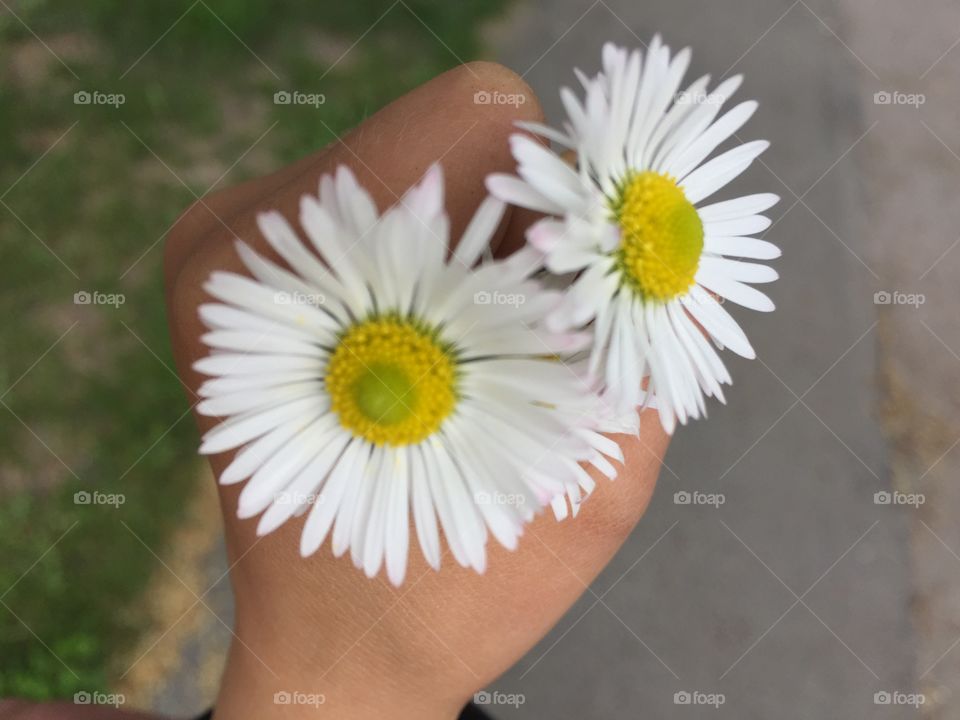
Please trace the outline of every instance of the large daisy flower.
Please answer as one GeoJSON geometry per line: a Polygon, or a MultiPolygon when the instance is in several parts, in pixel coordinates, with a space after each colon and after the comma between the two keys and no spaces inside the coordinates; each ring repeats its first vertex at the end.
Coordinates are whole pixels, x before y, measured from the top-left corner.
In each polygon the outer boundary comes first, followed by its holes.
{"type": "Polygon", "coordinates": [[[592,323],[595,337],[588,368],[601,385],[604,399],[622,411],[654,398],[665,430],[705,413],[705,395],[723,399],[721,386],[732,381],[714,346],[727,347],[743,357],[755,357],[748,339],[721,303],[728,301],[759,311],[774,310],[769,298],[749,284],[774,281],[778,274],[767,266],[738,259],[763,260],[779,257],[779,250],[769,242],[751,237],[771,224],[762,214],[779,200],[774,194],[757,194],[719,202],[704,202],[742,173],[769,144],[763,140],[741,144],[708,160],[720,144],[732,137],[754,113],[758,103],[745,101],[720,116],[721,106],[742,82],[733,76],[708,93],[709,76],[698,79],[681,92],[681,83],[691,56],[688,48],[672,56],[657,36],[645,53],[606,45],[603,50],[603,71],[591,79],[577,72],[586,94],[583,102],[567,87],[560,92],[567,116],[563,131],[537,124],[521,124],[576,157],[574,168],[530,136],[517,134],[510,139],[520,176],[494,175],[487,179],[490,192],[503,200],[549,214],[528,231],[528,243],[545,254],[545,266],[555,274],[578,273],[561,306],[547,319],[551,328],[578,328],[592,323]]]}
{"type": "Polygon", "coordinates": [[[399,204],[381,214],[347,168],[321,180],[319,196],[302,198],[299,221],[310,245],[276,212],[261,213],[258,227],[283,266],[238,241],[236,249],[252,277],[215,271],[203,288],[219,302],[200,306],[200,316],[210,330],[202,339],[212,352],[193,367],[210,378],[201,385],[199,413],[225,419],[204,435],[201,454],[239,450],[218,479],[225,484],[244,482],[237,513],[243,518],[260,515],[258,533],[268,533],[293,516],[309,512],[301,534],[301,554],[310,555],[329,537],[337,557],[349,549],[354,563],[372,577],[385,565],[390,581],[401,584],[407,564],[411,516],[424,558],[436,569],[441,561],[440,530],[455,560],[483,572],[488,533],[512,550],[532,514],[559,495],[572,495],[590,481],[581,459],[612,470],[602,451],[618,458],[618,449],[588,428],[596,396],[557,356],[584,348],[588,335],[545,331],[541,320],[561,299],[528,277],[541,265],[527,249],[504,261],[478,262],[502,217],[504,205],[491,197],[484,201],[448,258],[449,222],[444,209],[442,171],[435,165],[399,204]]]}

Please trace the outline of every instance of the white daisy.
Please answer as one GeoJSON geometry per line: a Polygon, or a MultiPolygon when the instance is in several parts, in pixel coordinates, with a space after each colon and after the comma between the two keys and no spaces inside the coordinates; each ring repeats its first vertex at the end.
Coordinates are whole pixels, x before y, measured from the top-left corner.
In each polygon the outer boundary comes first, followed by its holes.
{"type": "Polygon", "coordinates": [[[766,260],[780,256],[774,244],[748,236],[764,231],[771,222],[761,214],[780,199],[772,194],[758,194],[704,205],[704,201],[741,174],[768,145],[764,140],[742,144],[707,160],[718,146],[736,133],[758,107],[754,101],[743,102],[719,117],[721,106],[741,83],[740,75],[726,80],[709,94],[707,75],[678,93],[691,56],[688,48],[674,55],[655,37],[645,54],[607,44],[603,50],[603,71],[591,79],[577,72],[586,92],[583,103],[566,87],[560,93],[568,116],[562,131],[529,122],[521,126],[576,153],[575,169],[531,137],[517,134],[510,139],[520,178],[499,174],[488,177],[488,189],[502,200],[549,214],[528,231],[528,242],[546,255],[546,267],[556,274],[579,272],[560,307],[547,320],[551,328],[577,328],[592,323],[596,339],[589,361],[590,373],[600,382],[604,399],[622,411],[655,397],[664,429],[672,433],[677,419],[682,423],[705,413],[704,395],[723,399],[721,385],[732,381],[712,342],[747,358],[755,357],[748,339],[720,302],[729,301],[762,312],[775,308],[769,298],[748,284],[774,281],[778,273],[764,265],[732,259],[766,260]],[[649,396],[641,387],[646,377],[649,396]]]}
{"type": "Polygon", "coordinates": [[[436,569],[441,561],[440,529],[456,561],[483,573],[488,532],[507,548],[515,548],[524,524],[544,505],[590,477],[577,461],[605,462],[594,448],[612,450],[582,429],[597,398],[554,355],[577,351],[589,341],[588,334],[547,332],[539,325],[561,298],[528,278],[541,264],[528,249],[505,261],[477,262],[502,218],[504,204],[490,197],[483,202],[448,259],[449,221],[444,209],[442,171],[435,165],[398,205],[381,214],[347,168],[321,180],[319,197],[304,196],[299,218],[311,249],[277,211],[259,215],[259,228],[285,268],[238,242],[237,249],[252,277],[215,271],[204,287],[219,303],[201,305],[200,316],[211,331],[202,337],[212,352],[193,367],[210,377],[200,389],[199,413],[226,419],[204,436],[201,454],[240,450],[219,477],[222,484],[246,482],[239,498],[239,517],[261,516],[257,532],[268,533],[293,516],[309,511],[302,533],[300,553],[310,556],[330,536],[337,557],[349,549],[354,563],[373,578],[385,562],[389,580],[400,585],[407,569],[410,514],[425,559],[436,569]]]}

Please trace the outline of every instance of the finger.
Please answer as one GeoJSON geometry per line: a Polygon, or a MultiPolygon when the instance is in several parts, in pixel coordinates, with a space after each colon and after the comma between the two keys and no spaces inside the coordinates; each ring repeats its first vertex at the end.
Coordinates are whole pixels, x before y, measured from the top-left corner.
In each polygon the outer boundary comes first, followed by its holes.
{"type": "MultiPolygon", "coordinates": [[[[516,121],[540,119],[540,105],[528,86],[514,72],[493,63],[471,63],[450,71],[403,96],[324,149],[275,174],[203,200],[189,210],[170,234],[166,256],[169,314],[176,362],[188,387],[195,390],[203,379],[190,366],[206,352],[199,339],[204,330],[197,316],[197,306],[207,300],[201,286],[213,269],[244,271],[232,243],[238,236],[268,257],[276,258],[256,229],[256,213],[275,208],[292,221],[299,215],[299,200],[304,194],[317,192],[319,178],[342,164],[351,168],[381,210],[393,204],[436,161],[446,168],[446,208],[451,220],[452,237],[457,238],[486,194],[483,179],[491,172],[505,172],[514,166],[507,141],[516,121]],[[480,91],[518,98],[513,104],[478,104],[474,99],[480,91]]],[[[229,455],[214,458],[214,469],[222,468],[229,455]]],[[[203,430],[215,423],[215,419],[199,419],[203,430]]]]}
{"type": "Polygon", "coordinates": [[[540,213],[526,208],[512,207],[511,212],[507,220],[502,239],[498,244],[494,252],[494,257],[499,258],[507,257],[521,248],[526,244],[526,233],[529,227],[544,216],[540,213]]]}
{"type": "Polygon", "coordinates": [[[194,204],[179,220],[167,242],[168,281],[180,271],[186,259],[207,236],[246,230],[258,210],[270,208],[296,218],[300,196],[317,191],[317,179],[342,164],[349,166],[381,210],[395,203],[432,163],[439,162],[451,169],[446,178],[453,237],[457,237],[486,193],[483,183],[486,174],[514,168],[506,138],[515,130],[514,122],[542,119],[542,112],[536,96],[517,74],[495,63],[478,62],[460,66],[411,91],[326,147],[270,175],[206,197],[194,204]],[[512,104],[496,104],[475,102],[478,92],[516,98],[512,104]]]}

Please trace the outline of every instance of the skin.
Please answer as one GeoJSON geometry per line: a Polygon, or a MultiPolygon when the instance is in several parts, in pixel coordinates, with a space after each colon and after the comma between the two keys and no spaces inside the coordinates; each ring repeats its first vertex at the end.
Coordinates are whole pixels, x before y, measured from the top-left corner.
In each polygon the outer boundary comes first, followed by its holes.
{"type": "MultiPolygon", "coordinates": [[[[234,516],[241,485],[219,488],[236,603],[235,635],[216,705],[216,718],[415,718],[422,720],[455,718],[474,692],[492,682],[546,634],[611,559],[646,510],[668,442],[653,410],[641,417],[641,437],[614,436],[627,458],[615,483],[597,476],[598,487],[576,519],[557,522],[548,509],[528,525],[516,552],[506,551],[492,539],[488,545],[488,570],[483,576],[458,566],[447,550],[439,574],[428,567],[413,536],[407,580],[398,590],[382,575],[370,581],[345,558],[333,558],[327,541],[315,555],[302,560],[298,550],[303,518],[293,519],[265,538],[256,537],[256,519],[240,521],[234,516]],[[320,706],[275,704],[275,692],[323,694],[320,706]]],[[[244,272],[232,246],[234,235],[276,260],[255,227],[256,212],[273,208],[295,221],[301,195],[316,192],[319,177],[342,164],[349,165],[383,211],[420,177],[433,161],[441,160],[445,171],[447,207],[456,239],[485,195],[484,177],[491,172],[511,172],[515,166],[506,141],[517,120],[543,120],[539,101],[523,80],[503,66],[473,62],[443,74],[392,103],[333,144],[273,174],[207,196],[187,210],[168,235],[165,262],[168,312],[176,364],[191,403],[203,378],[190,365],[206,354],[196,307],[209,299],[200,287],[214,268],[244,272]],[[518,105],[475,105],[473,98],[478,89],[520,95],[526,100],[518,105]]],[[[509,210],[493,244],[501,257],[519,246],[534,214],[509,210]]],[[[0,718],[86,718],[83,707],[0,706],[0,718]]],[[[231,452],[210,458],[217,475],[231,461],[231,452]]],[[[97,718],[134,719],[148,716],[100,711],[97,718]]],[[[197,417],[201,432],[215,425],[216,419],[197,417]]]]}

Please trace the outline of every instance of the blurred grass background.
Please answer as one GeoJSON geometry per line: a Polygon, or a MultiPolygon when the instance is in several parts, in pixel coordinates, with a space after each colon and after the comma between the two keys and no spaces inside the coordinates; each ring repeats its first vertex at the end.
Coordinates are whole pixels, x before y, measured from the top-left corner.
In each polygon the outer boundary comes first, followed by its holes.
{"type": "Polygon", "coordinates": [[[0,74],[0,342],[0,604],[0,694],[43,699],[108,688],[118,673],[117,658],[135,642],[144,622],[137,603],[155,564],[143,545],[160,553],[196,485],[196,432],[182,388],[173,373],[162,296],[162,236],[195,196],[267,171],[318,149],[396,96],[478,52],[480,22],[499,12],[505,0],[304,3],[291,0],[180,0],[167,2],[8,0],[0,12],[0,46],[6,59],[0,74]],[[273,104],[278,89],[326,95],[321,107],[273,104]],[[123,105],[76,105],[72,96],[79,91],[124,94],[123,105]],[[122,506],[76,504],[73,496],[80,491],[124,494],[122,506]],[[77,305],[75,292],[123,293],[123,305],[77,305]]]}

